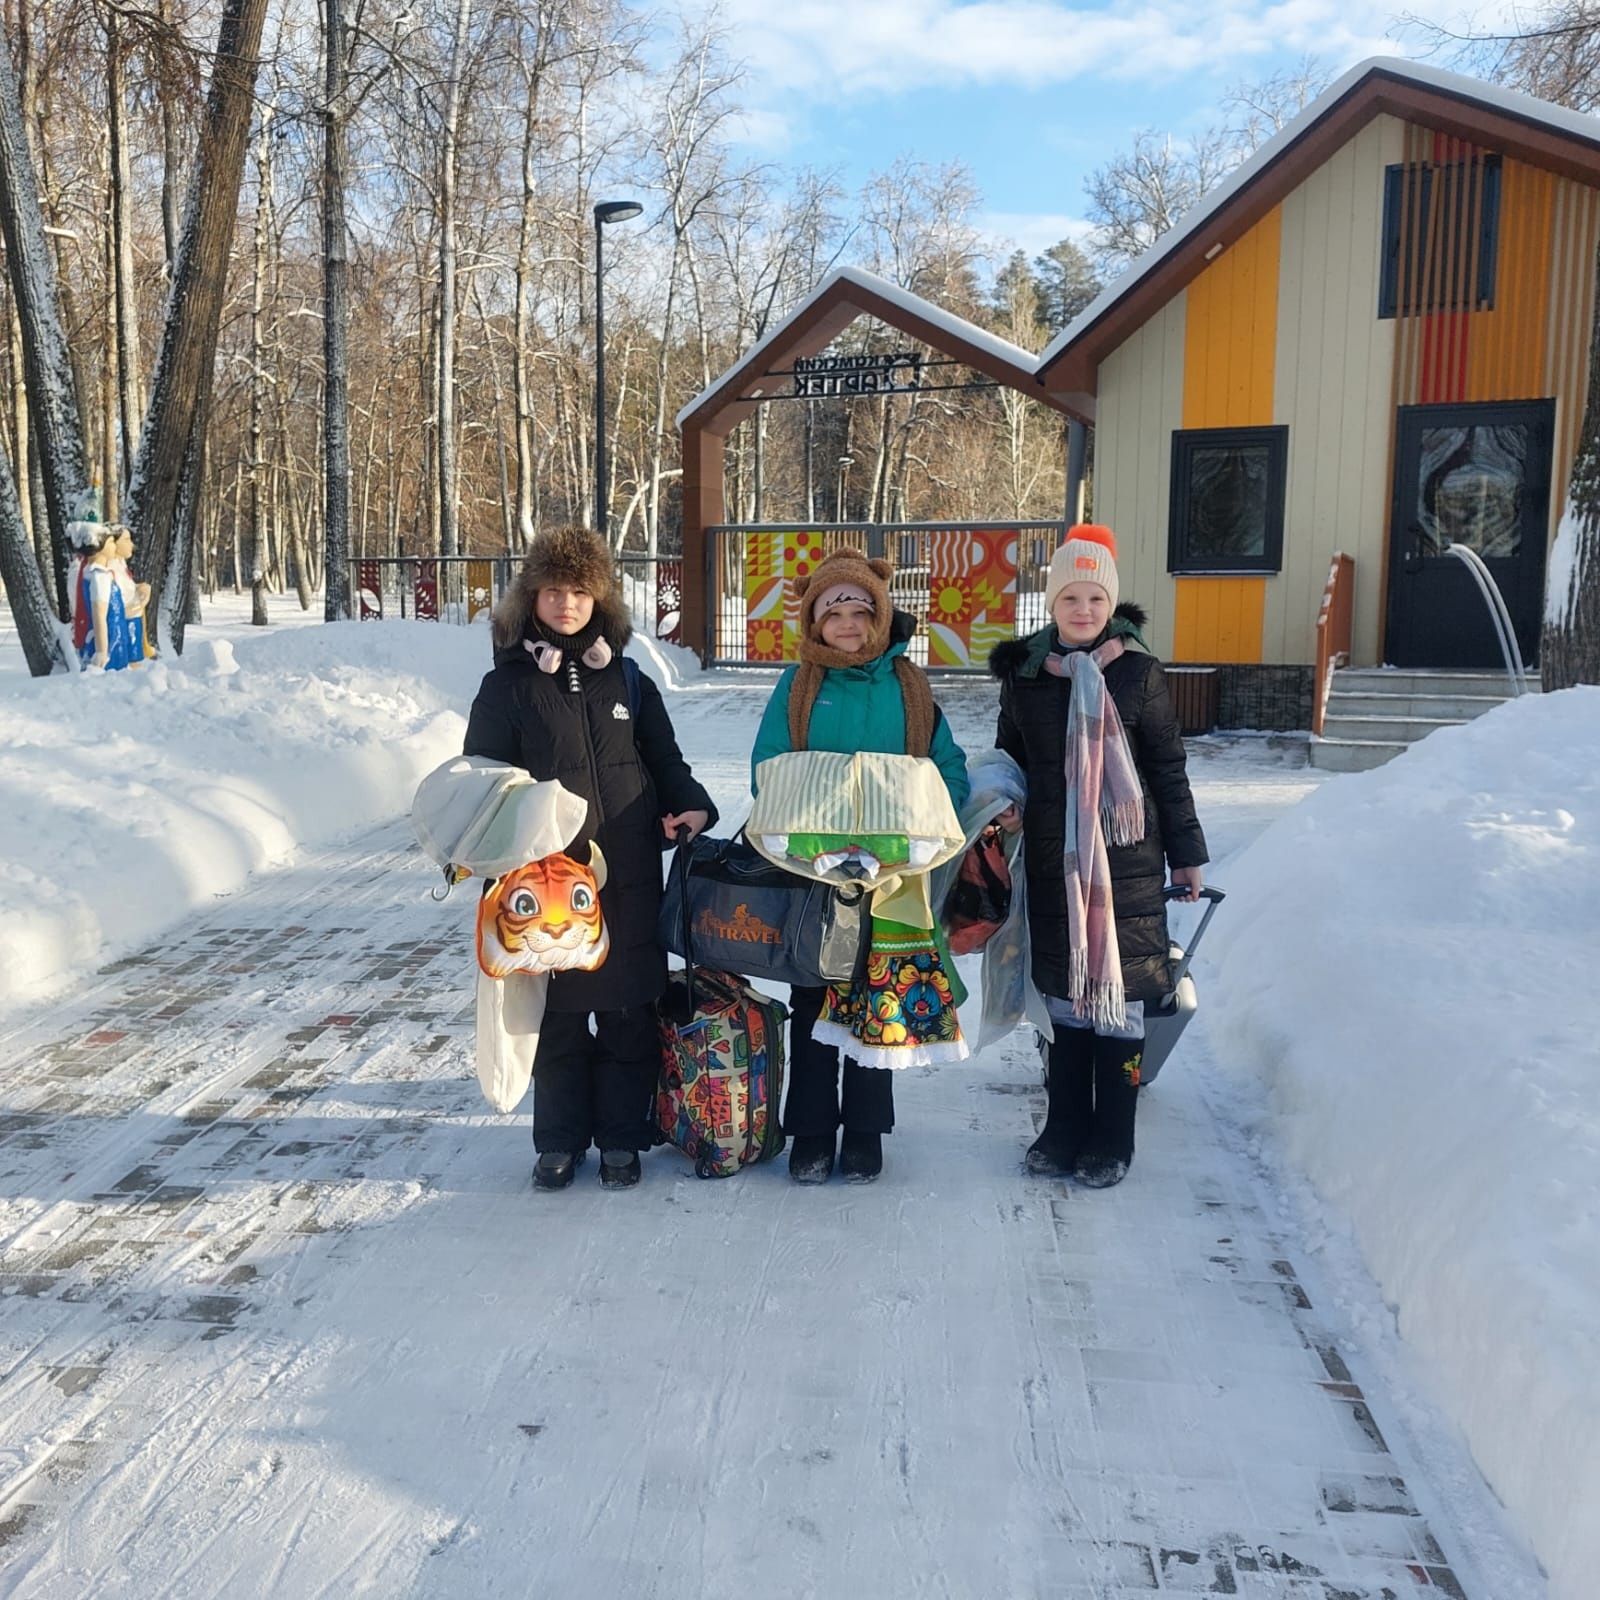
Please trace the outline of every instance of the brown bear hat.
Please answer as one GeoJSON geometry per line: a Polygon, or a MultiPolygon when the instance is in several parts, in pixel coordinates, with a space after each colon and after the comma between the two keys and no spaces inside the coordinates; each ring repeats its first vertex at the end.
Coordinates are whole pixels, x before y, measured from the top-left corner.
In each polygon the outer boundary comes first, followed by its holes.
{"type": "MultiPolygon", "coordinates": [[[[788,707],[791,748],[805,751],[811,711],[827,669],[861,668],[880,658],[891,645],[895,615],[890,600],[888,581],[894,570],[892,562],[882,558],[870,558],[860,549],[844,548],[829,552],[809,574],[794,580],[794,593],[801,608],[802,636],[798,649],[800,663],[790,690],[788,707]],[[858,651],[846,652],[829,647],[821,637],[821,622],[831,608],[848,603],[868,604],[874,616],[867,640],[858,651]]],[[[906,755],[926,756],[930,748],[936,714],[930,684],[922,669],[900,654],[893,663],[905,707],[906,755]]]]}
{"type": "MultiPolygon", "coordinates": [[[[604,541],[588,529],[572,525],[542,532],[534,538],[514,581],[493,610],[493,639],[497,650],[510,650],[546,642],[575,649],[584,658],[597,639],[606,642],[606,658],[620,652],[633,632],[627,608],[615,576],[613,559],[604,541]],[[594,613],[590,625],[570,640],[546,634],[538,622],[535,607],[539,590],[552,584],[584,590],[594,598],[594,613]]],[[[548,653],[538,652],[535,656],[547,670],[548,653]]]]}

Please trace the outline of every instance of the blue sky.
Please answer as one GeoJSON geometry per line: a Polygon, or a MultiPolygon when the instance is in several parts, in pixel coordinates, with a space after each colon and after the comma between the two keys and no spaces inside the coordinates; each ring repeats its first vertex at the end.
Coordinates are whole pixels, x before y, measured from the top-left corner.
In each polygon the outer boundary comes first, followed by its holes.
{"type": "MultiPolygon", "coordinates": [[[[959,158],[972,170],[984,197],[986,230],[1035,251],[1082,226],[1086,175],[1146,127],[1183,134],[1216,120],[1218,102],[1231,84],[1264,78],[1310,54],[1336,73],[1369,55],[1417,53],[1423,41],[1398,30],[1395,0],[1283,0],[1269,4],[1222,0],[1152,0],[1139,4],[1098,4],[1061,0],[720,0],[731,53],[748,64],[746,138],[750,154],[786,165],[837,168],[850,187],[903,154],[935,163],[959,158]]],[[[1472,7],[1420,0],[1411,11],[1448,24],[1492,24],[1503,14],[1495,4],[1472,7]]]]}

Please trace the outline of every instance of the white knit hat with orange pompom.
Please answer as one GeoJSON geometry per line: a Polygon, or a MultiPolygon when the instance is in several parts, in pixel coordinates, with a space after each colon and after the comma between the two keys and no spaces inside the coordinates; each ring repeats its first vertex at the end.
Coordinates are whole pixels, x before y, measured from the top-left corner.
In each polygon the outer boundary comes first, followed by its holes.
{"type": "Polygon", "coordinates": [[[1055,601],[1064,589],[1075,582],[1091,582],[1106,590],[1113,613],[1119,601],[1119,585],[1116,538],[1110,527],[1094,524],[1078,524],[1069,529],[1065,539],[1052,556],[1045,587],[1046,614],[1053,616],[1055,601]]]}

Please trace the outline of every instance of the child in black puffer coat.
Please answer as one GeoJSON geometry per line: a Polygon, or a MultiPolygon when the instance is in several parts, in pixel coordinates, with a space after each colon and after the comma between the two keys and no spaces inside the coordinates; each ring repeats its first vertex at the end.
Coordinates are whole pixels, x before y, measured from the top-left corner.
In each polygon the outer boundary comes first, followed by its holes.
{"type": "Polygon", "coordinates": [[[716,808],[682,757],[659,689],[621,654],[632,631],[608,549],[595,534],[571,527],[538,536],[494,617],[495,667],[483,680],[471,710],[463,752],[520,766],[538,780],[555,780],[588,802],[588,816],[569,853],[586,859],[590,843],[599,844],[608,868],[599,906],[610,936],[610,952],[598,970],[552,973],[533,1073],[534,1182],[543,1189],[567,1187],[592,1141],[600,1147],[602,1184],[628,1188],[640,1177],[639,1151],[653,1143],[650,1115],[661,1061],[655,1003],[666,985],[666,959],[655,935],[661,890],[660,854],[681,824],[695,835],[716,819],[716,808]]]}
{"type": "Polygon", "coordinates": [[[1003,815],[1002,824],[1023,829],[1032,971],[1055,1025],[1049,1051],[1047,1118],[1026,1159],[1030,1173],[1073,1176],[1090,1188],[1120,1183],[1131,1165],[1146,1003],[1161,1001],[1172,988],[1164,893],[1168,866],[1174,883],[1198,899],[1207,852],[1188,781],[1184,748],[1161,666],[1139,635],[1143,611],[1120,603],[1115,542],[1109,529],[1080,524],[1054,554],[1045,590],[1051,624],[1028,638],[1000,645],[990,657],[1002,691],[996,743],[1022,766],[1028,785],[1024,812],[1003,815]]]}

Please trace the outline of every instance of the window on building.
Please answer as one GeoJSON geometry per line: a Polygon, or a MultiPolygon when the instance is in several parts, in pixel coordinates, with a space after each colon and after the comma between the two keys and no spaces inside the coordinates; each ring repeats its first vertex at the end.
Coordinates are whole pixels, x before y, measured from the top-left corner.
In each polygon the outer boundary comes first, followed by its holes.
{"type": "Polygon", "coordinates": [[[1494,306],[1501,183],[1500,157],[1490,156],[1446,164],[1395,164],[1385,170],[1383,250],[1379,313],[1382,319],[1420,311],[1485,310],[1494,306]]]}
{"type": "Polygon", "coordinates": [[[1174,433],[1169,539],[1169,571],[1173,573],[1277,572],[1281,568],[1286,482],[1288,427],[1275,426],[1254,428],[1183,430],[1174,433]]]}

